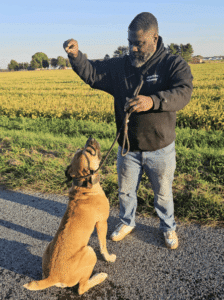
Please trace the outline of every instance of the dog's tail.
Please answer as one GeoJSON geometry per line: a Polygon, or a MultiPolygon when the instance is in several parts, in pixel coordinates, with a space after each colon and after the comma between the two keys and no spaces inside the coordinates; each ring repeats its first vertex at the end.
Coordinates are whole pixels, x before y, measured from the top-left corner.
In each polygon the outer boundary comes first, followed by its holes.
{"type": "Polygon", "coordinates": [[[29,283],[22,285],[26,288],[30,290],[40,290],[45,289],[49,287],[53,286],[58,283],[57,281],[53,280],[49,277],[48,278],[38,281],[33,281],[29,283]]]}

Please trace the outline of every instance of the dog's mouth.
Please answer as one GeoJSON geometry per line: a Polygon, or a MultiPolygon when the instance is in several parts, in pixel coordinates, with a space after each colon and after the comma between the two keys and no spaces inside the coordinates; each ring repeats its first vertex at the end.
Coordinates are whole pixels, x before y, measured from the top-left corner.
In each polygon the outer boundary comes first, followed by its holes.
{"type": "Polygon", "coordinates": [[[90,137],[89,137],[84,148],[85,150],[85,151],[89,152],[92,156],[98,155],[98,157],[101,161],[102,157],[100,149],[100,145],[94,138],[90,137]]]}
{"type": "MultiPolygon", "coordinates": [[[[85,156],[88,163],[88,168],[86,169],[90,171],[90,174],[92,174],[93,170],[91,170],[90,166],[90,162],[89,158],[86,154],[86,152],[90,154],[92,156],[98,156],[96,157],[100,160],[99,161],[103,158],[102,157],[100,149],[100,145],[94,138],[90,137],[87,141],[84,148],[80,149],[77,150],[73,159],[76,157],[76,159],[79,159],[82,154],[85,156]]],[[[68,181],[72,180],[72,178],[75,177],[70,175],[74,170],[72,172],[72,164],[70,164],[65,171],[65,175],[68,179],[68,181]]]]}

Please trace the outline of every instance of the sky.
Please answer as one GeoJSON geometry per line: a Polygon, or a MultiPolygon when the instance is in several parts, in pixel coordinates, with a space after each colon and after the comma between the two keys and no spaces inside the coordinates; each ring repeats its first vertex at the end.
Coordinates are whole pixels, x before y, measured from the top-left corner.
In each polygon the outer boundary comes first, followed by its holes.
{"type": "Polygon", "coordinates": [[[165,47],[171,43],[182,44],[190,43],[193,47],[194,55],[211,56],[224,55],[224,0],[180,0],[172,1],[160,0],[154,1],[128,0],[69,0],[65,1],[53,0],[37,1],[19,0],[2,1],[0,12],[0,69],[5,69],[13,58],[19,63],[26,62],[30,63],[32,56],[37,52],[43,52],[50,58],[56,58],[60,56],[67,57],[63,47],[63,42],[71,38],[77,40],[81,51],[87,54],[89,59],[102,59],[107,53],[111,57],[118,46],[128,46],[127,35],[128,26],[137,14],[144,12],[150,12],[157,18],[159,26],[159,34],[163,39],[165,47]]]}

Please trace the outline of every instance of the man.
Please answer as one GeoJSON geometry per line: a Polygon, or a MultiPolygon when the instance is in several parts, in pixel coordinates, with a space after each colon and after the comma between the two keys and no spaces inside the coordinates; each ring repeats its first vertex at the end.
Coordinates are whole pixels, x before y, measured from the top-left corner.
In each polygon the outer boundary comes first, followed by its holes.
{"type": "Polygon", "coordinates": [[[123,141],[123,132],[118,139],[119,144],[117,162],[120,209],[119,217],[121,221],[111,236],[112,241],[120,241],[135,228],[135,216],[137,205],[137,191],[144,170],[151,182],[154,193],[154,206],[160,220],[160,229],[164,234],[166,247],[175,250],[178,246],[178,239],[176,233],[176,224],[174,218],[174,211],[172,185],[176,165],[175,152],[175,138],[176,112],[184,107],[190,100],[193,87],[190,67],[181,57],[169,54],[164,47],[162,40],[158,33],[158,24],[156,19],[152,14],[144,12],[137,15],[130,24],[128,29],[129,55],[102,61],[89,61],[78,49],[78,43],[72,39],[65,42],[63,46],[69,57],[73,70],[88,84],[93,88],[102,90],[114,96],[114,103],[117,131],[122,125],[126,111],[132,112],[128,124],[128,136],[130,143],[130,150],[125,157],[121,153],[121,148],[123,141]],[[138,96],[132,96],[141,78],[144,82],[138,96]]]}

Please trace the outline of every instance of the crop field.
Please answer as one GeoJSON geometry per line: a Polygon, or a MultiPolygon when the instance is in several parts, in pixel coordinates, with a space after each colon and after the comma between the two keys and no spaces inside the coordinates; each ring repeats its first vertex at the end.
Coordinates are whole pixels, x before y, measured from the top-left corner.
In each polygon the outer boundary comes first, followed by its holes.
{"type": "Polygon", "coordinates": [[[114,120],[113,105],[113,98],[108,94],[92,89],[87,85],[71,70],[53,70],[49,71],[24,72],[19,72],[0,74],[0,114],[12,117],[17,116],[30,117],[34,119],[38,117],[57,118],[65,119],[66,118],[73,118],[77,120],[85,120],[104,121],[109,122],[114,120]]]}
{"type": "MultiPolygon", "coordinates": [[[[45,70],[47,71],[0,73],[0,115],[35,118],[41,117],[66,119],[67,118],[78,120],[90,120],[98,122],[105,122],[109,123],[114,121],[114,115],[113,98],[107,93],[92,89],[87,85],[71,70],[45,70]]],[[[191,103],[182,110],[177,113],[177,125],[180,127],[202,128],[208,130],[222,130],[224,123],[224,63],[214,63],[212,64],[191,65],[192,71],[194,78],[194,88],[191,103]]]]}
{"type": "MultiPolygon", "coordinates": [[[[71,70],[44,70],[42,71],[28,71],[0,73],[0,184],[11,189],[30,189],[50,193],[66,194],[68,190],[68,185],[65,181],[64,171],[77,149],[85,145],[86,139],[91,135],[100,142],[103,157],[114,140],[116,131],[114,119],[114,110],[113,97],[104,92],[92,89],[87,85],[71,70]]],[[[194,88],[191,102],[182,110],[177,112],[176,143],[176,155],[177,165],[173,187],[175,215],[180,220],[205,224],[224,225],[224,133],[223,129],[224,121],[224,63],[219,63],[191,65],[194,81],[194,88]]],[[[102,186],[112,206],[119,206],[116,166],[116,158],[117,146],[116,144],[105,165],[100,172],[102,186]]],[[[153,203],[153,193],[147,177],[144,173],[138,192],[138,212],[145,216],[152,215],[156,216],[153,203]]]]}

